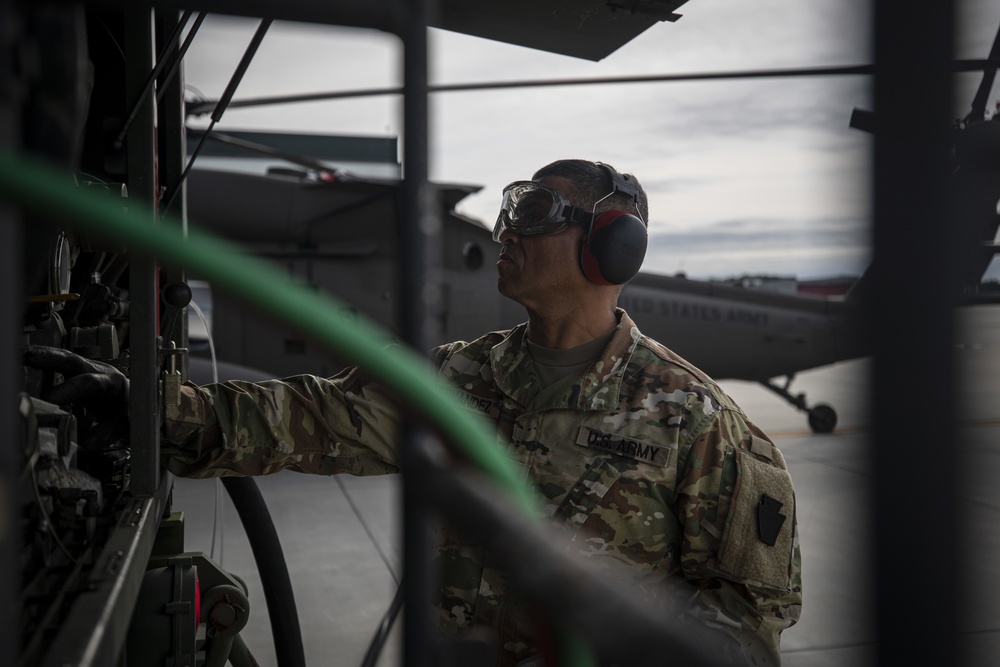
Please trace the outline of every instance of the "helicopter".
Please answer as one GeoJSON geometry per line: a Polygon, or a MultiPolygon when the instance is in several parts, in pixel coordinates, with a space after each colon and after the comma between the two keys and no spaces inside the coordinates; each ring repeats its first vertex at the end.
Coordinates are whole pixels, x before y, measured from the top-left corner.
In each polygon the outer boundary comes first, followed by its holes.
{"type": "MultiPolygon", "coordinates": [[[[330,157],[365,139],[238,131],[216,134],[218,149],[206,148],[205,159],[227,165],[229,169],[194,169],[188,187],[189,214],[222,235],[236,239],[255,254],[284,263],[290,279],[336,295],[350,307],[392,330],[398,330],[394,265],[398,253],[396,180],[363,178],[340,172],[317,159],[324,141],[331,145],[330,157]],[[296,162],[298,168],[257,166],[257,174],[239,162],[267,161],[264,156],[296,162]],[[291,146],[311,146],[312,156],[290,155],[291,146]]],[[[641,271],[624,287],[618,303],[655,339],[669,341],[671,347],[713,378],[755,381],[806,414],[813,433],[831,433],[838,420],[834,407],[822,403],[810,405],[803,393],[793,393],[790,386],[798,372],[871,354],[859,323],[866,278],[862,275],[843,298],[779,293],[641,271]]],[[[456,212],[455,205],[479,187],[454,184],[437,184],[444,230],[441,274],[440,337],[432,343],[471,339],[486,331],[508,329],[524,317],[519,307],[497,293],[491,258],[497,250],[487,225],[456,212]]],[[[306,341],[286,335],[232,299],[215,297],[213,332],[218,360],[234,364],[228,379],[260,379],[304,373],[333,374],[331,361],[311,352],[306,341]]],[[[972,295],[994,255],[986,246],[996,234],[1000,219],[989,201],[1000,185],[981,164],[997,141],[1000,123],[987,122],[979,101],[956,129],[957,152],[967,161],[954,175],[962,211],[955,218],[962,241],[985,249],[963,268],[963,283],[972,295]]],[[[211,381],[204,354],[194,358],[194,380],[211,381]]],[[[852,123],[862,129],[870,125],[870,114],[856,109],[852,123]]],[[[383,148],[382,160],[390,162],[396,151],[374,137],[368,141],[383,148]]]]}
{"type": "MultiPolygon", "coordinates": [[[[292,280],[336,295],[348,308],[398,332],[395,272],[397,245],[395,205],[396,182],[326,172],[326,180],[312,172],[273,167],[269,174],[249,173],[247,169],[218,170],[205,168],[193,170],[188,186],[188,214],[221,235],[238,240],[249,252],[282,263],[292,280]]],[[[827,404],[808,406],[803,395],[794,395],[787,389],[795,372],[867,354],[853,321],[859,309],[855,298],[828,299],[739,288],[717,283],[641,272],[624,287],[618,303],[655,339],[670,341],[671,347],[711,376],[758,381],[808,414],[810,427],[819,434],[833,431],[837,414],[827,404]],[[784,386],[770,380],[776,376],[787,376],[784,386]]],[[[431,343],[473,339],[485,331],[508,329],[523,319],[521,308],[496,292],[493,262],[497,248],[486,225],[455,212],[455,204],[477,188],[439,183],[443,229],[441,323],[439,338],[431,343]]],[[[216,360],[233,364],[223,379],[260,379],[308,373],[331,375],[339,368],[305,340],[287,334],[224,294],[210,297],[202,292],[202,299],[211,298],[212,324],[216,360]]],[[[239,132],[222,135],[246,144],[320,143],[313,136],[308,143],[295,136],[239,132]]],[[[201,351],[192,357],[192,377],[195,382],[211,382],[205,338],[197,336],[190,344],[201,351]]],[[[230,142],[221,153],[235,160],[230,142]]]]}
{"type": "MultiPolygon", "coordinates": [[[[369,208],[357,216],[360,196],[352,198],[346,192],[364,187],[364,179],[348,172],[335,176],[331,161],[321,162],[314,146],[329,137],[231,131],[209,133],[192,129],[191,149],[208,137],[205,157],[227,155],[230,166],[268,156],[289,162],[300,171],[274,165],[270,178],[262,172],[252,177],[244,166],[227,176],[210,167],[192,170],[189,191],[191,217],[230,237],[243,240],[258,253],[286,262],[291,277],[342,297],[351,307],[395,331],[392,267],[383,253],[395,253],[391,207],[369,208]],[[336,249],[337,229],[345,241],[359,245],[358,233],[365,236],[369,251],[336,249]],[[322,238],[323,251],[310,247],[313,237],[322,238]],[[269,194],[280,182],[283,194],[276,200],[269,194]],[[295,201],[294,208],[279,208],[274,202],[295,201]],[[329,181],[320,183],[316,174],[325,174],[329,181]],[[365,275],[365,281],[352,280],[353,275],[365,275]]],[[[813,433],[830,433],[836,428],[837,415],[833,406],[809,403],[804,394],[791,391],[795,376],[802,371],[871,354],[871,349],[860,333],[864,275],[845,298],[825,298],[773,293],[643,271],[623,289],[620,304],[635,317],[641,328],[717,379],[738,379],[758,383],[806,414],[813,433]]],[[[477,186],[441,185],[442,203],[439,213],[445,223],[439,339],[433,343],[472,338],[484,331],[506,329],[521,320],[521,313],[493,290],[490,263],[483,260],[493,252],[485,224],[456,212],[455,206],[477,186]]],[[[305,341],[282,341],[280,335],[221,298],[222,315],[217,328],[219,358],[245,365],[269,364],[258,376],[329,370],[328,361],[308,354],[305,341]]],[[[998,221],[986,210],[969,211],[966,205],[978,197],[990,197],[992,185],[982,180],[973,186],[968,174],[980,168],[968,162],[955,176],[956,183],[969,182],[956,198],[966,210],[954,219],[963,243],[983,248],[995,237],[998,221]]],[[[965,159],[971,154],[969,146],[989,145],[996,127],[986,122],[985,103],[993,78],[986,73],[971,112],[955,128],[955,140],[965,159]]],[[[513,37],[491,22],[490,29],[459,27],[476,35],[596,60],[608,54],[580,51],[581,46],[535,39],[532,31],[513,37]]],[[[333,94],[304,94],[229,101],[234,108],[355,96],[349,91],[333,94]]],[[[963,286],[972,295],[993,257],[987,248],[965,267],[963,286]]],[[[191,117],[217,110],[220,101],[190,99],[187,110],[191,117]]],[[[850,127],[870,131],[871,114],[855,109],[850,127]]]]}

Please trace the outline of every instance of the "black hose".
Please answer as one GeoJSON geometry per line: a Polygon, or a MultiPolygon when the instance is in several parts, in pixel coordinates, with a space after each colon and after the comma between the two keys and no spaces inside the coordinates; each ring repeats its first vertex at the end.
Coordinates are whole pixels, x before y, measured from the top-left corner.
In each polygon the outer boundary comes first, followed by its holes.
{"type": "Polygon", "coordinates": [[[400,582],[390,606],[372,638],[365,656],[360,667],[374,667],[387,640],[392,627],[403,605],[403,590],[402,582],[400,582]]]}
{"type": "Polygon", "coordinates": [[[258,663],[253,656],[247,647],[241,636],[237,635],[233,640],[232,647],[229,656],[229,663],[235,667],[260,667],[258,663]]]}
{"type": "Polygon", "coordinates": [[[277,533],[265,502],[254,479],[249,477],[223,477],[222,482],[233,502],[248,538],[261,579],[270,620],[278,667],[306,667],[300,626],[290,578],[277,533]]]}

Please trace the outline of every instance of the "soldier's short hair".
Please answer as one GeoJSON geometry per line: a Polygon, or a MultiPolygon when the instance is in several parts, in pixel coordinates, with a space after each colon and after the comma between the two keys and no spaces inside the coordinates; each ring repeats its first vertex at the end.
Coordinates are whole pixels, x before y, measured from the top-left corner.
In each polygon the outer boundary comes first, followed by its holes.
{"type": "Polygon", "coordinates": [[[630,174],[622,174],[631,180],[638,189],[639,195],[634,199],[630,195],[618,193],[601,201],[613,188],[612,178],[601,164],[614,170],[611,165],[580,159],[562,159],[551,163],[536,171],[532,178],[536,180],[548,176],[563,177],[572,182],[570,198],[574,205],[587,210],[592,209],[595,202],[600,201],[596,209],[598,213],[609,210],[623,210],[627,212],[638,212],[642,220],[648,225],[648,202],[646,193],[636,177],[630,174]]]}

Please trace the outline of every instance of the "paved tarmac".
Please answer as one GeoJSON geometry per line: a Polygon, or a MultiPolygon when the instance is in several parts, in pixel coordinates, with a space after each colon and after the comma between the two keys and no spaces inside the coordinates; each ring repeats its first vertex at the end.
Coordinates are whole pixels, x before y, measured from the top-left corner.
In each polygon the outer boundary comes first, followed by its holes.
{"type": "MultiPolygon", "coordinates": [[[[804,569],[804,609],[801,621],[783,634],[782,654],[785,667],[862,667],[876,664],[869,540],[871,515],[867,385],[870,361],[861,359],[804,372],[795,379],[792,390],[805,392],[811,403],[825,402],[837,408],[839,424],[833,435],[810,434],[803,416],[772,393],[748,382],[722,381],[722,385],[771,436],[785,456],[795,485],[804,569]]],[[[310,666],[351,667],[360,665],[370,639],[392,599],[401,568],[398,522],[399,478],[394,476],[377,478],[323,477],[283,473],[257,480],[277,526],[295,590],[307,661],[310,666]]],[[[1000,574],[1000,496],[993,481],[1000,472],[1000,382],[1000,307],[989,306],[963,311],[956,353],[962,371],[960,433],[967,459],[960,501],[971,539],[962,575],[975,583],[976,594],[964,600],[963,649],[967,651],[965,664],[995,664],[1000,653],[1000,574]]],[[[221,499],[223,539],[216,539],[214,557],[246,580],[251,589],[252,619],[242,635],[262,667],[277,665],[258,574],[239,520],[220,484],[210,480],[176,480],[174,507],[186,513],[188,550],[211,551],[216,488],[221,499]]],[[[399,665],[399,624],[377,664],[399,665]]],[[[916,586],[950,585],[959,577],[934,572],[916,586]]],[[[914,485],[914,492],[933,492],[933,481],[914,485]]],[[[946,528],[938,539],[950,539],[946,528]]]]}

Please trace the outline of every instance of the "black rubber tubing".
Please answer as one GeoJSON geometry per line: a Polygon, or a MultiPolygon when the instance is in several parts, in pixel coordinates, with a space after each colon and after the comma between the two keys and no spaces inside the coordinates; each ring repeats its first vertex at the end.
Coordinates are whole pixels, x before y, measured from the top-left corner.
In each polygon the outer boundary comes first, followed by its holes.
{"type": "Polygon", "coordinates": [[[291,581],[279,539],[268,509],[257,484],[252,477],[223,477],[222,482],[234,504],[248,538],[261,580],[270,621],[278,667],[305,667],[305,657],[297,611],[291,581]]]}

